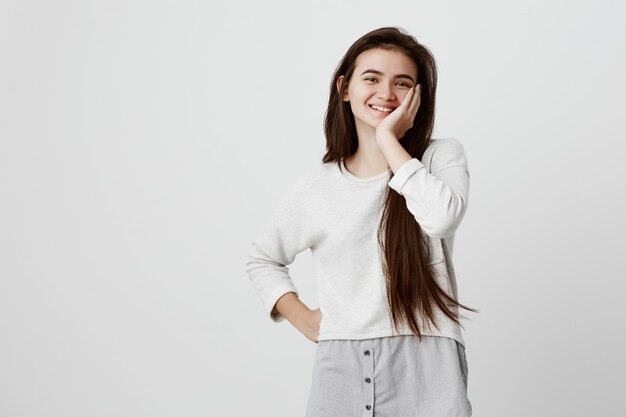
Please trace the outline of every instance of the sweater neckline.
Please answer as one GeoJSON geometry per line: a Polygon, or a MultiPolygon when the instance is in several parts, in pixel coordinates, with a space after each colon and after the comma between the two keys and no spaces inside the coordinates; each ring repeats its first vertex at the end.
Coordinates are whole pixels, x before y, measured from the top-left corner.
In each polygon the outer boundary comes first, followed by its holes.
{"type": "Polygon", "coordinates": [[[377,182],[389,178],[391,170],[389,169],[381,173],[374,176],[368,177],[358,177],[349,172],[345,165],[344,159],[342,159],[340,163],[341,163],[342,170],[340,170],[341,175],[345,178],[351,181],[361,183],[368,183],[377,182]]]}

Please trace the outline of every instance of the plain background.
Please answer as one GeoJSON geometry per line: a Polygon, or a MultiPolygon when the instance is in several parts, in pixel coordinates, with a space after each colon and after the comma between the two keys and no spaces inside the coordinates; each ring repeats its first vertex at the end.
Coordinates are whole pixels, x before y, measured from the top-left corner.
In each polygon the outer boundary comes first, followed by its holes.
{"type": "MultiPolygon", "coordinates": [[[[322,157],[325,144],[322,129],[332,72],[348,47],[360,36],[380,26],[400,26],[416,36],[436,57],[439,70],[436,137],[456,137],[465,145],[471,176],[470,206],[456,236],[455,261],[461,302],[482,310],[464,322],[469,366],[469,396],[476,416],[626,416],[624,280],[624,190],[626,33],[624,4],[617,1],[318,2],[93,1],[14,1],[0,2],[0,415],[4,417],[41,416],[303,416],[315,346],[286,321],[276,326],[265,314],[243,269],[251,241],[264,230],[279,199],[294,179],[322,157]]],[[[289,270],[305,304],[318,307],[309,251],[300,254],[289,270]]]]}

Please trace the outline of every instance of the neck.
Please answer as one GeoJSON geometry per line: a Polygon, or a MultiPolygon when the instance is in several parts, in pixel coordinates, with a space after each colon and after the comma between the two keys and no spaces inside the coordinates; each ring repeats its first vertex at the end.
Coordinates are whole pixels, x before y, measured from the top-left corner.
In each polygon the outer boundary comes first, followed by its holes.
{"type": "Polygon", "coordinates": [[[365,178],[378,175],[389,169],[389,165],[376,140],[375,131],[371,128],[364,132],[363,129],[357,129],[358,141],[358,147],[356,152],[352,155],[346,158],[345,165],[349,172],[356,176],[365,178]]]}

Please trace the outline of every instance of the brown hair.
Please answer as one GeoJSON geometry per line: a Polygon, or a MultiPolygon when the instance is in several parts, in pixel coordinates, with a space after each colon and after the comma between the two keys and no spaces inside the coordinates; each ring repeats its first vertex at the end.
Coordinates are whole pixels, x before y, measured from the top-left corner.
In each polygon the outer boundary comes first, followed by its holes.
{"type": "MultiPolygon", "coordinates": [[[[383,214],[378,230],[378,241],[382,248],[384,273],[386,277],[387,296],[393,324],[396,329],[401,320],[406,322],[413,333],[422,339],[415,312],[426,318],[423,323],[433,322],[438,329],[434,316],[433,305],[437,306],[443,313],[462,327],[458,317],[458,307],[475,312],[479,311],[459,303],[440,288],[435,279],[435,273],[430,264],[430,256],[427,240],[414,216],[410,213],[402,196],[387,187],[383,214]]],[[[412,127],[408,130],[400,143],[411,156],[420,160],[430,141],[434,123],[437,76],[435,60],[430,51],[402,29],[395,27],[384,27],[372,31],[359,38],[348,50],[336,68],[331,83],[329,101],[324,123],[324,131],[326,138],[326,152],[322,159],[323,163],[336,162],[341,170],[343,160],[356,152],[358,141],[354,117],[349,103],[341,99],[355,69],[357,57],[365,51],[376,48],[399,51],[414,61],[417,67],[417,84],[421,84],[421,101],[412,127]],[[338,92],[337,83],[341,75],[345,75],[338,92]]]]}

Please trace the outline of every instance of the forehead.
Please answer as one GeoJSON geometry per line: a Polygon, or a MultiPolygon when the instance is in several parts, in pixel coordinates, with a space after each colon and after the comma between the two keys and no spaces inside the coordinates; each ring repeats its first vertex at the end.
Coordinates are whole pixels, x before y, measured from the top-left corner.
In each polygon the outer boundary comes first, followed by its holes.
{"type": "Polygon", "coordinates": [[[394,76],[397,73],[417,74],[417,67],[413,60],[403,53],[396,50],[388,50],[377,48],[365,51],[357,57],[355,69],[355,73],[359,74],[364,70],[369,69],[373,69],[381,71],[388,75],[394,76]]]}

